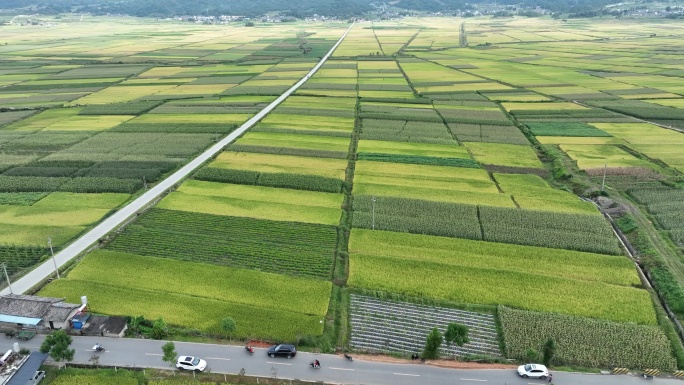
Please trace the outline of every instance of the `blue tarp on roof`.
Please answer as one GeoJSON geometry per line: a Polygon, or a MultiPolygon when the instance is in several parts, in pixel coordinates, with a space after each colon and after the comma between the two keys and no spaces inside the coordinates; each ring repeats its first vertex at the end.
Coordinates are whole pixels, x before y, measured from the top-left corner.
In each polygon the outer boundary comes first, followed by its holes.
{"type": "Polygon", "coordinates": [[[14,374],[6,385],[27,385],[28,381],[36,374],[36,372],[47,358],[49,355],[36,352],[32,352],[29,357],[19,369],[14,374]]]}
{"type": "Polygon", "coordinates": [[[41,322],[42,318],[34,318],[6,315],[0,314],[0,322],[5,323],[21,324],[28,325],[36,326],[37,324],[41,322]]]}

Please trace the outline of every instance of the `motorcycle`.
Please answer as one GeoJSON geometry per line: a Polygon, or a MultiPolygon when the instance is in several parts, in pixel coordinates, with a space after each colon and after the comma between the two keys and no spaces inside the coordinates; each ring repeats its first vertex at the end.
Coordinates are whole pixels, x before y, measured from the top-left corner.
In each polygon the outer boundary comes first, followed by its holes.
{"type": "Polygon", "coordinates": [[[92,350],[96,352],[104,352],[105,350],[105,348],[101,345],[98,343],[93,346],[92,350]]]}
{"type": "Polygon", "coordinates": [[[347,360],[352,361],[353,361],[353,357],[345,353],[344,356],[347,360]]]}
{"type": "Polygon", "coordinates": [[[250,346],[245,346],[245,350],[251,355],[255,354],[254,353],[254,348],[250,346]]]}
{"type": "Polygon", "coordinates": [[[309,365],[312,368],[316,369],[320,369],[320,361],[319,363],[316,359],[315,361],[311,361],[309,365]]]}

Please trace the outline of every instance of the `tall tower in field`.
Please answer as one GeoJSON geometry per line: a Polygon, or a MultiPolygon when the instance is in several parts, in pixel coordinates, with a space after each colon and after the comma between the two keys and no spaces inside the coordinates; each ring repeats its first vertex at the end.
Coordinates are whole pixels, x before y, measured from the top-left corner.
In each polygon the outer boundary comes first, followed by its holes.
{"type": "Polygon", "coordinates": [[[460,47],[465,47],[468,45],[466,33],[465,28],[465,22],[466,21],[462,22],[460,26],[459,43],[460,47]]]}

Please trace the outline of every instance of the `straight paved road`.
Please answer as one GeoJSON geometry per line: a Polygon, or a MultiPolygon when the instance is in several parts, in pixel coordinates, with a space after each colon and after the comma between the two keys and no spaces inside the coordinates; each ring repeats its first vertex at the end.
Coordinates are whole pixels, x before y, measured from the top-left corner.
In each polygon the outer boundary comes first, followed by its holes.
{"type": "MultiPolygon", "coordinates": [[[[159,183],[135,200],[122,208],[68,246],[62,251],[55,255],[56,265],[61,266],[86,250],[107,234],[118,227],[165,192],[181,181],[192,172],[208,161],[269,113],[317,72],[344,39],[354,25],[353,23],[330,50],[307,74],[288,90],[237,129],[163,181],[159,183]]],[[[48,260],[0,292],[0,295],[6,295],[11,293],[20,294],[24,293],[45,279],[54,274],[55,266],[53,260],[48,260]]]]}
{"type": "MultiPolygon", "coordinates": [[[[207,361],[209,370],[215,373],[238,374],[243,367],[247,375],[270,377],[275,373],[278,378],[287,379],[296,379],[343,384],[406,385],[422,384],[449,385],[545,385],[548,381],[524,379],[518,377],[514,370],[462,370],[441,368],[420,364],[396,364],[364,361],[358,358],[351,362],[340,356],[299,352],[295,358],[291,359],[267,357],[266,349],[257,348],[252,357],[240,346],[233,346],[180,342],[176,342],[176,351],[181,355],[199,356],[207,361]],[[318,359],[322,365],[321,369],[308,368],[308,363],[314,359],[318,359]]],[[[73,362],[87,364],[93,353],[90,349],[96,342],[100,342],[107,350],[99,356],[99,364],[126,367],[144,367],[168,369],[172,367],[161,360],[162,353],[161,347],[165,341],[87,337],[74,337],[72,347],[77,351],[73,362]]],[[[554,372],[553,383],[561,385],[632,385],[647,383],[657,385],[683,384],[680,380],[658,378],[647,382],[639,377],[622,375],[618,376],[558,372],[554,372]]],[[[20,342],[20,346],[37,351],[44,337],[40,335],[27,342],[20,342]]],[[[3,338],[0,342],[0,352],[7,351],[16,340],[7,340],[3,338]]]]}

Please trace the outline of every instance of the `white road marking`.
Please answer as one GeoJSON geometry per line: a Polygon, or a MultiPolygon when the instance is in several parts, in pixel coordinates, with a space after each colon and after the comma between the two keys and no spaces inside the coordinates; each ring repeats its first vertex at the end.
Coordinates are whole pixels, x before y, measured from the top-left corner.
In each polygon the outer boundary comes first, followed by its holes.
{"type": "Polygon", "coordinates": [[[206,359],[219,360],[230,361],[230,359],[228,358],[224,358],[210,357],[206,357],[206,359]]]}
{"type": "Polygon", "coordinates": [[[393,373],[394,375],[409,376],[419,377],[421,375],[416,374],[412,374],[400,373],[393,373]]]}
{"type": "Polygon", "coordinates": [[[329,368],[329,369],[334,370],[338,370],[351,371],[355,371],[355,369],[344,368],[330,367],[329,368]]]}
{"type": "Polygon", "coordinates": [[[289,363],[273,362],[267,361],[267,363],[277,365],[283,365],[290,366],[293,365],[289,363]]]}
{"type": "Polygon", "coordinates": [[[163,354],[149,353],[145,353],[145,355],[154,356],[163,356],[163,354]]]}
{"type": "Polygon", "coordinates": [[[479,379],[472,379],[460,378],[461,381],[472,381],[483,382],[487,382],[487,380],[479,379]]]}

